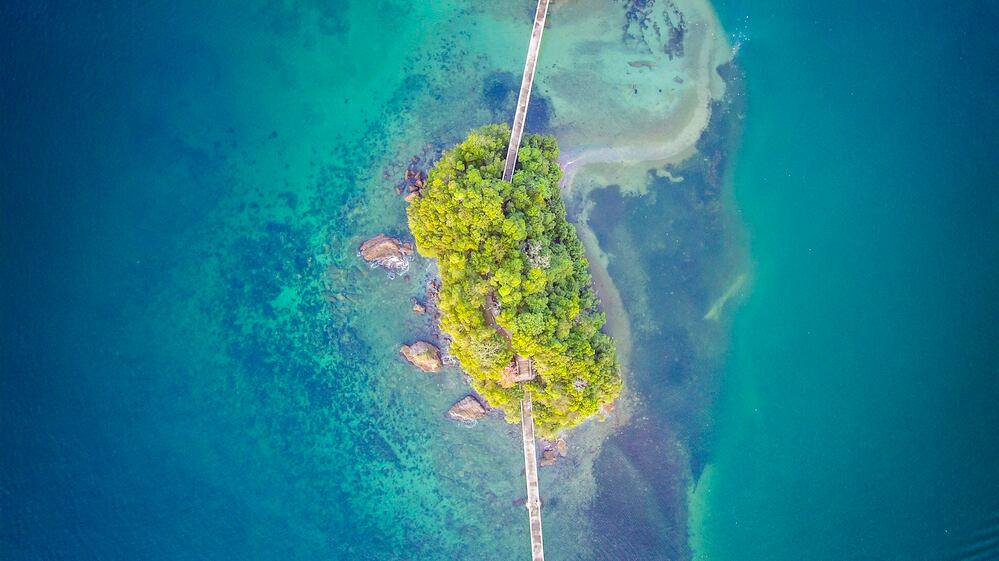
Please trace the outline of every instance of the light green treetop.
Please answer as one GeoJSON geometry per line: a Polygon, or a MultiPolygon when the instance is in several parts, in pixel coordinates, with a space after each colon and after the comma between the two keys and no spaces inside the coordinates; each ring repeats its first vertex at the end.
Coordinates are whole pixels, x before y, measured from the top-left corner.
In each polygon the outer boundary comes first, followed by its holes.
{"type": "Polygon", "coordinates": [[[509,421],[518,422],[523,385],[511,383],[511,366],[514,355],[532,358],[538,377],[524,384],[531,390],[538,433],[549,436],[580,423],[619,395],[621,382],[613,341],[600,330],[605,320],[592,286],[583,249],[573,226],[568,223],[558,187],[562,172],[557,163],[558,149],[553,136],[526,135],[518,157],[518,168],[510,184],[501,180],[509,129],[504,125],[490,125],[473,131],[465,141],[448,151],[430,172],[424,188],[408,209],[409,224],[421,254],[438,260],[442,284],[440,293],[441,329],[452,337],[451,351],[471,378],[475,389],[493,406],[504,411],[509,421]]]}

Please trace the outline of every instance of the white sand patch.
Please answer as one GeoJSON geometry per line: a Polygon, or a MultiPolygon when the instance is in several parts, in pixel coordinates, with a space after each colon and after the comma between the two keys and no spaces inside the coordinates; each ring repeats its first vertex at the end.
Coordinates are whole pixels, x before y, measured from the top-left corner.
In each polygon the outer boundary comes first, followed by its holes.
{"type": "MultiPolygon", "coordinates": [[[[583,0],[557,6],[552,14],[553,28],[547,36],[538,70],[537,91],[551,98],[555,115],[553,124],[563,152],[561,162],[566,172],[565,185],[571,188],[575,176],[582,168],[597,164],[633,165],[643,163],[650,167],[681,160],[689,156],[710,119],[710,103],[724,95],[724,83],[715,68],[731,59],[732,50],[711,6],[705,0],[687,0],[676,2],[683,21],[683,55],[671,57],[666,53],[669,21],[675,26],[678,19],[665,3],[659,3],[646,15],[648,26],[660,26],[657,32],[647,32],[638,39],[622,40],[626,31],[634,36],[635,26],[628,28],[624,10],[614,14],[604,8],[602,18],[586,17],[599,9],[600,0],[583,0]]],[[[623,190],[645,188],[645,180],[622,185],[623,190]]]]}
{"type": "MultiPolygon", "coordinates": [[[[551,97],[555,114],[554,128],[561,144],[564,198],[582,206],[575,223],[585,247],[595,285],[608,319],[607,330],[617,341],[622,361],[625,365],[631,348],[630,324],[618,290],[607,271],[609,259],[587,222],[593,206],[585,195],[594,188],[610,184],[619,185],[623,194],[643,194],[648,187],[648,170],[670,163],[679,163],[696,153],[696,144],[711,119],[711,102],[724,95],[724,82],[715,69],[731,59],[732,50],[711,5],[705,0],[680,0],[675,3],[684,20],[683,56],[670,58],[665,51],[667,33],[646,34],[643,41],[621,41],[628,21],[624,11],[612,15],[606,8],[600,10],[601,0],[583,0],[553,7],[553,28],[546,37],[536,90],[551,97]],[[591,15],[602,11],[602,19],[591,15]]],[[[650,24],[665,25],[668,20],[678,21],[663,2],[648,14],[650,24]]]]}

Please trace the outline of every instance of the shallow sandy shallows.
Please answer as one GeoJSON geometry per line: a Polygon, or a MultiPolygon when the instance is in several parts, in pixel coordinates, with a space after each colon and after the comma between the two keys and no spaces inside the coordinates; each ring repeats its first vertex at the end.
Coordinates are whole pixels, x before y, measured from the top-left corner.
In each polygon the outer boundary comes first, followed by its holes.
{"type": "Polygon", "coordinates": [[[551,98],[554,115],[552,126],[560,142],[564,197],[573,211],[574,222],[587,250],[595,283],[608,317],[608,329],[616,339],[624,366],[631,346],[630,328],[617,290],[606,269],[608,260],[587,223],[592,206],[587,195],[593,188],[616,183],[625,194],[642,194],[647,188],[649,170],[671,163],[678,163],[695,154],[695,146],[710,119],[712,102],[721,98],[726,87],[716,68],[731,59],[733,51],[711,6],[704,0],[679,0],[673,3],[661,2],[641,11],[596,0],[583,0],[552,7],[553,28],[546,36],[534,91],[551,98]],[[670,28],[682,29],[682,52],[670,47],[670,28]]]}
{"type": "MultiPolygon", "coordinates": [[[[534,87],[537,94],[550,98],[554,115],[551,125],[559,141],[564,175],[562,192],[588,256],[595,286],[607,317],[607,331],[616,339],[625,378],[625,390],[608,422],[586,424],[571,434],[572,455],[576,463],[572,475],[553,478],[542,472],[542,487],[552,496],[559,496],[570,510],[590,508],[597,487],[593,467],[602,443],[616,429],[627,426],[639,397],[628,389],[628,368],[632,346],[631,327],[619,292],[607,270],[608,260],[587,220],[593,209],[588,194],[592,189],[616,183],[624,193],[638,195],[647,190],[649,170],[680,162],[696,153],[696,144],[710,120],[712,102],[722,97],[725,85],[715,69],[732,58],[732,50],[710,5],[705,0],[678,0],[671,5],[663,1],[643,12],[628,11],[625,5],[598,0],[581,0],[551,6],[551,29],[546,32],[534,87]],[[670,26],[683,28],[682,54],[667,49],[670,26]]],[[[554,510],[549,517],[552,526],[569,534],[569,528],[554,510]]],[[[576,528],[582,538],[588,529],[576,528]]]]}
{"type": "Polygon", "coordinates": [[[553,7],[551,32],[546,35],[535,86],[536,91],[551,98],[555,115],[553,126],[561,144],[563,164],[569,177],[588,164],[674,161],[688,155],[710,119],[710,102],[724,95],[724,83],[715,68],[731,58],[731,48],[710,5],[702,0],[684,0],[673,3],[660,2],[646,11],[601,8],[600,0],[583,0],[553,7]],[[682,49],[669,48],[670,26],[682,29],[682,49]]]}

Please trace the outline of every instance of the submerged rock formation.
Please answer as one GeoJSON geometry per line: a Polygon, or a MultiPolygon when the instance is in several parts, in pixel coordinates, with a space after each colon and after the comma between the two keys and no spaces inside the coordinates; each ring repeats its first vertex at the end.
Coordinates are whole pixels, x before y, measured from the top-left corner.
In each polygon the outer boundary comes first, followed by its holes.
{"type": "Polygon", "coordinates": [[[408,269],[413,249],[412,245],[401,241],[385,234],[379,234],[362,243],[359,249],[359,255],[368,263],[373,266],[379,266],[393,272],[404,272],[408,269]]]}
{"type": "Polygon", "coordinates": [[[547,449],[543,451],[540,461],[540,465],[544,467],[553,465],[556,463],[557,457],[556,452],[552,449],[547,449]]]}
{"type": "Polygon", "coordinates": [[[442,368],[443,364],[439,349],[433,344],[423,341],[418,341],[411,345],[403,345],[400,349],[401,354],[406,358],[406,360],[424,372],[437,372],[442,368]]]}
{"type": "Polygon", "coordinates": [[[564,458],[567,454],[567,443],[564,438],[559,438],[553,442],[542,438],[541,443],[543,450],[540,461],[540,466],[550,466],[555,464],[560,458],[564,458]]]}
{"type": "Polygon", "coordinates": [[[474,422],[486,415],[486,410],[480,402],[472,395],[468,395],[457,402],[449,409],[447,413],[449,417],[455,420],[463,422],[474,422]]]}
{"type": "Polygon", "coordinates": [[[424,314],[427,310],[426,305],[425,305],[414,298],[411,299],[412,305],[412,311],[417,314],[424,314]]]}

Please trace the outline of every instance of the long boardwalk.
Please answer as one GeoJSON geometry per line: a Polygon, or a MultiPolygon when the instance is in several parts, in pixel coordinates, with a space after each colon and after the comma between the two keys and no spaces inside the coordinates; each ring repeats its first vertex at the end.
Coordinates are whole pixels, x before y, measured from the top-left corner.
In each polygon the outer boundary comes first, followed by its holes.
{"type": "Polygon", "coordinates": [[[521,142],[535,71],[537,59],[548,10],[549,0],[538,0],[537,8],[520,90],[507,153],[503,175],[503,180],[508,182],[512,180],[518,152],[521,142]]]}
{"type": "MultiPolygon", "coordinates": [[[[532,561],[544,561],[544,554],[541,515],[541,506],[537,468],[537,455],[533,416],[533,408],[530,391],[526,389],[521,404],[523,449],[526,473],[527,497],[526,505],[529,513],[532,561]]],[[[514,119],[502,180],[510,183],[516,164],[518,151],[521,143],[540,45],[547,15],[549,0],[538,0],[537,8],[514,119]]],[[[533,367],[529,359],[517,359],[518,378],[525,379],[533,378],[533,367]],[[525,362],[526,369],[530,375],[525,375],[525,362]]]]}
{"type": "Polygon", "coordinates": [[[532,555],[533,561],[544,561],[543,536],[542,532],[541,511],[537,465],[537,456],[534,431],[533,410],[530,391],[525,391],[524,397],[521,402],[523,449],[526,470],[527,500],[526,506],[529,512],[532,555]]]}

